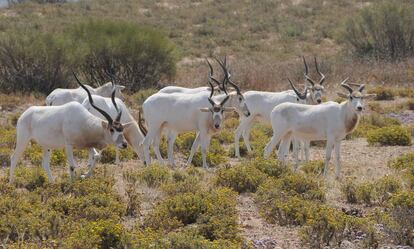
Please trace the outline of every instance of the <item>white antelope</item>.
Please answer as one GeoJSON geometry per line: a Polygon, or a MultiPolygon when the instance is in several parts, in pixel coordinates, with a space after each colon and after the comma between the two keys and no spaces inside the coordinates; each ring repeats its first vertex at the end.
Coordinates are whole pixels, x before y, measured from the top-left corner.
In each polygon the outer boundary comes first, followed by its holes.
{"type": "MultiPolygon", "coordinates": [[[[65,104],[74,101],[81,103],[88,97],[86,92],[80,87],[74,89],[66,89],[58,88],[54,90],[47,96],[46,101],[46,105],[51,106],[57,106],[65,104]]],[[[112,92],[115,87],[116,91],[116,97],[123,99],[121,91],[126,87],[124,86],[116,84],[112,79],[112,82],[105,83],[104,85],[94,88],[88,85],[84,86],[94,95],[98,95],[104,97],[111,97],[112,92]]]]}
{"type": "MultiPolygon", "coordinates": [[[[142,146],[142,142],[146,133],[145,132],[140,124],[135,121],[129,110],[121,99],[115,98],[115,91],[113,91],[111,98],[107,98],[100,96],[94,94],[93,101],[95,106],[109,114],[112,117],[116,117],[120,110],[123,114],[120,121],[122,123],[132,123],[127,127],[125,127],[123,133],[125,138],[129,145],[133,148],[134,152],[138,155],[139,159],[144,160],[142,146]]],[[[94,115],[98,117],[103,119],[105,118],[100,112],[93,108],[88,98],[86,98],[82,104],[86,109],[94,115]]],[[[116,148],[116,156],[115,163],[118,164],[120,163],[119,154],[119,150],[120,149],[116,148]]],[[[139,112],[139,122],[141,122],[141,112],[139,112]]],[[[99,157],[99,154],[95,151],[95,157],[99,157]]],[[[81,84],[79,80],[75,75],[77,82],[81,84]]]]}
{"type": "MultiPolygon", "coordinates": [[[[324,91],[323,83],[326,77],[319,70],[315,56],[315,66],[318,73],[321,77],[318,83],[317,83],[308,76],[308,66],[304,57],[303,58],[305,69],[305,78],[311,85],[305,87],[305,94],[300,94],[289,79],[289,81],[293,90],[289,90],[280,92],[250,91],[245,92],[244,95],[246,102],[252,114],[248,117],[240,116],[239,123],[235,133],[235,156],[240,158],[240,147],[239,143],[241,135],[249,154],[252,150],[250,143],[250,130],[255,120],[269,124],[271,123],[270,114],[274,107],[282,103],[286,103],[319,104],[322,100],[322,94],[324,91]]],[[[304,150],[306,161],[309,159],[309,143],[304,143],[304,150]]],[[[295,158],[296,157],[299,149],[297,143],[302,143],[298,140],[294,145],[295,158]]]]}
{"type": "MultiPolygon", "coordinates": [[[[90,156],[89,167],[91,169],[96,161],[93,155],[93,148],[103,149],[107,144],[113,144],[120,148],[126,148],[127,144],[123,135],[123,130],[129,127],[132,123],[121,124],[120,122],[122,111],[119,112],[115,120],[104,111],[95,106],[91,95],[85,86],[91,105],[105,117],[106,121],[99,118],[90,113],[79,102],[72,102],[59,106],[34,106],[27,109],[18,119],[16,131],[16,147],[14,152],[11,157],[10,182],[13,182],[14,171],[18,161],[30,140],[33,140],[42,147],[43,153],[42,165],[47,173],[49,181],[54,181],[49,166],[51,149],[57,149],[64,148],[70,168],[70,174],[72,180],[75,175],[75,171],[76,163],[73,157],[73,148],[85,149],[89,149],[90,156]]],[[[90,170],[87,175],[90,175],[90,170]]]]}
{"type": "Polygon", "coordinates": [[[175,139],[179,132],[193,131],[196,130],[198,139],[195,140],[192,147],[192,152],[200,142],[201,144],[203,167],[207,168],[206,156],[206,152],[212,133],[216,131],[220,128],[224,110],[225,111],[235,110],[247,116],[251,114],[249,111],[239,88],[235,85],[236,91],[229,93],[213,96],[214,88],[211,82],[213,71],[209,75],[209,81],[211,92],[209,97],[208,92],[202,92],[195,94],[171,93],[172,94],[158,93],[151,96],[144,102],[143,107],[144,116],[148,129],[148,133],[144,140],[144,151],[146,164],[150,164],[149,146],[152,142],[158,160],[162,163],[163,159],[159,151],[159,143],[162,130],[165,129],[169,132],[168,139],[168,156],[170,164],[174,166],[173,151],[173,147],[175,139]],[[212,105],[212,108],[205,107],[212,105]]]}
{"type": "Polygon", "coordinates": [[[346,83],[347,79],[341,83],[341,86],[348,90],[349,94],[338,93],[339,96],[347,98],[347,100],[339,104],[335,102],[328,102],[318,105],[307,105],[292,103],[284,103],[279,105],[274,108],[271,114],[271,120],[273,131],[273,135],[270,141],[267,145],[264,151],[264,157],[268,158],[278,142],[282,140],[278,153],[280,159],[284,160],[283,155],[286,151],[288,141],[292,138],[308,141],[317,140],[327,140],[324,173],[326,177],[329,161],[330,161],[332,149],[335,148],[336,166],[336,176],[340,177],[340,144],[347,134],[351,132],[357,127],[363,107],[363,99],[367,99],[376,95],[374,94],[362,94],[362,90],[364,89],[364,85],[359,85],[359,89],[355,91],[346,83]]]}

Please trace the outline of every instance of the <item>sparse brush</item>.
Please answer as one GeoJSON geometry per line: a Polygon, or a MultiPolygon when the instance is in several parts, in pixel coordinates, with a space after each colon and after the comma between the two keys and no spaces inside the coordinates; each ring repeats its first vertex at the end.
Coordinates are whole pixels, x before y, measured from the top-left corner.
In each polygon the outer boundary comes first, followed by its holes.
{"type": "Polygon", "coordinates": [[[367,134],[367,140],[369,144],[369,145],[392,146],[407,146],[411,145],[411,135],[408,131],[408,130],[400,126],[393,125],[395,126],[388,126],[369,131],[367,134]]]}

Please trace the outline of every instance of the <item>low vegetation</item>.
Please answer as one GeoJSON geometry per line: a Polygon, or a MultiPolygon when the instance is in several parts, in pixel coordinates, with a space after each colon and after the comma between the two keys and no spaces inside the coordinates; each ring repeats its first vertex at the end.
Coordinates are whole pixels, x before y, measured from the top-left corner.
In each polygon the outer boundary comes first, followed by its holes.
{"type": "Polygon", "coordinates": [[[367,140],[369,144],[369,145],[392,146],[397,146],[395,145],[403,146],[407,146],[411,144],[411,136],[410,132],[406,129],[400,126],[388,126],[386,127],[385,127],[369,131],[367,134],[367,140]]]}

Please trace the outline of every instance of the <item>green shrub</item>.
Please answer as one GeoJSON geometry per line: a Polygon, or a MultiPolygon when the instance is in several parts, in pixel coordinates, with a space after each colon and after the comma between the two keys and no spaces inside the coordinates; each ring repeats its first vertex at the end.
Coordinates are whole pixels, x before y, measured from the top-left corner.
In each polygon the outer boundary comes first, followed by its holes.
{"type": "Polygon", "coordinates": [[[313,161],[309,161],[302,164],[300,168],[304,173],[308,175],[317,176],[321,174],[323,172],[324,168],[324,161],[320,160],[317,160],[313,161]]]}
{"type": "Polygon", "coordinates": [[[367,205],[370,205],[378,203],[382,203],[386,201],[401,190],[402,186],[398,180],[394,178],[389,176],[385,176],[372,182],[368,182],[357,184],[350,180],[347,181],[342,185],[341,190],[345,197],[348,203],[363,203],[367,205]]]}
{"type": "MultiPolygon", "coordinates": [[[[239,142],[239,148],[240,156],[243,157],[247,156],[248,155],[248,151],[246,146],[245,146],[244,142],[239,142]]],[[[237,157],[235,155],[235,148],[234,144],[232,144],[229,149],[228,152],[228,156],[232,158],[233,158],[237,157]]]]}
{"type": "Polygon", "coordinates": [[[106,220],[100,220],[98,221],[88,222],[82,225],[80,229],[72,233],[69,237],[64,243],[66,248],[104,248],[108,249],[113,248],[124,248],[125,246],[123,242],[124,238],[126,232],[122,225],[116,221],[106,220]]]}
{"type": "Polygon", "coordinates": [[[331,207],[321,205],[312,209],[304,227],[300,229],[300,234],[302,242],[308,245],[312,248],[335,247],[339,247],[344,240],[353,241],[356,239],[362,240],[364,248],[374,248],[378,246],[378,240],[371,220],[365,218],[349,217],[342,212],[331,207]]]}
{"type": "Polygon", "coordinates": [[[264,159],[261,157],[250,160],[247,164],[252,166],[269,176],[275,177],[277,178],[287,174],[292,173],[291,172],[290,168],[281,164],[280,161],[273,159],[264,159]]]}
{"type": "Polygon", "coordinates": [[[2,48],[0,54],[0,67],[4,69],[0,73],[0,87],[5,93],[17,91],[22,92],[40,92],[47,94],[56,88],[69,88],[70,84],[69,57],[70,53],[68,51],[65,39],[56,34],[41,32],[29,29],[25,30],[13,29],[5,33],[0,38],[0,47],[2,48]]]}
{"type": "Polygon", "coordinates": [[[314,203],[310,201],[304,200],[296,196],[291,196],[281,199],[277,199],[270,201],[262,209],[267,221],[272,223],[276,223],[282,226],[291,225],[301,225],[305,224],[310,217],[310,209],[314,208],[314,203]]]}
{"type": "Polygon", "coordinates": [[[15,129],[9,128],[7,127],[3,129],[0,129],[0,147],[12,149],[14,149],[16,141],[16,134],[15,129]]]}
{"type": "Polygon", "coordinates": [[[32,191],[39,187],[44,187],[47,182],[47,178],[46,174],[43,169],[44,168],[38,167],[28,167],[21,166],[17,167],[14,173],[14,185],[19,188],[25,188],[29,190],[30,191],[32,191]]]}
{"type": "Polygon", "coordinates": [[[185,132],[187,133],[180,134],[177,138],[175,143],[176,145],[178,150],[183,153],[189,153],[191,149],[193,143],[195,139],[195,133],[193,132],[185,132]]]}
{"type": "Polygon", "coordinates": [[[186,193],[188,192],[195,193],[201,190],[201,186],[198,178],[194,176],[190,176],[188,174],[185,178],[178,180],[174,180],[174,182],[168,182],[164,184],[161,186],[163,191],[164,192],[168,195],[173,196],[171,195],[176,195],[180,193],[186,193]]]}
{"type": "Polygon", "coordinates": [[[226,130],[221,130],[220,132],[213,135],[213,138],[216,138],[219,142],[221,144],[230,144],[234,142],[234,133],[230,131],[226,130]]]}
{"type": "Polygon", "coordinates": [[[381,1],[362,9],[357,15],[350,18],[346,24],[342,37],[354,50],[357,55],[362,56],[371,56],[376,58],[389,59],[396,59],[413,56],[414,54],[414,42],[410,36],[414,31],[414,20],[412,16],[414,9],[413,5],[400,1],[381,1]]]}
{"type": "Polygon", "coordinates": [[[247,192],[255,192],[258,186],[266,179],[266,175],[256,168],[249,165],[244,164],[240,164],[229,168],[222,168],[217,171],[215,181],[216,185],[221,186],[228,187],[240,193],[247,192]]]}
{"type": "Polygon", "coordinates": [[[412,175],[414,175],[414,152],[411,152],[400,156],[393,160],[388,162],[388,166],[391,168],[398,170],[402,170],[407,171],[412,175]]]}
{"type": "Polygon", "coordinates": [[[158,230],[168,231],[191,224],[196,224],[197,233],[211,240],[225,239],[234,240],[238,240],[236,201],[236,193],[226,188],[218,188],[208,192],[188,193],[181,193],[167,198],[157,205],[146,217],[144,222],[144,226],[150,228],[158,230]]]}
{"type": "Polygon", "coordinates": [[[229,129],[235,129],[237,128],[239,124],[239,120],[236,118],[229,118],[224,121],[224,128],[229,129]]]}
{"type": "Polygon", "coordinates": [[[8,148],[0,147],[0,167],[5,167],[10,166],[10,158],[13,152],[12,150],[8,148]]]}
{"type": "MultiPolygon", "coordinates": [[[[224,163],[228,160],[225,156],[226,154],[224,150],[220,144],[217,139],[211,139],[211,142],[209,147],[209,151],[208,151],[206,156],[207,164],[210,166],[214,167],[224,163]]],[[[192,162],[193,165],[197,167],[201,167],[202,165],[202,160],[201,151],[197,151],[194,155],[192,162]]]]}
{"type": "Polygon", "coordinates": [[[396,241],[400,244],[410,245],[413,246],[414,244],[414,236],[413,232],[414,228],[414,192],[401,192],[393,196],[389,201],[389,211],[390,215],[394,221],[393,226],[390,227],[385,224],[387,230],[391,232],[391,234],[396,241]]]}
{"type": "Polygon", "coordinates": [[[385,88],[381,86],[369,90],[368,92],[374,94],[376,94],[375,100],[394,100],[394,98],[395,94],[393,90],[389,88],[385,88]]]}
{"type": "Polygon", "coordinates": [[[136,176],[139,180],[143,182],[149,187],[158,187],[167,182],[171,179],[171,173],[169,169],[167,167],[158,165],[151,165],[130,173],[131,176],[136,175],[136,176]]]}
{"type": "Polygon", "coordinates": [[[368,133],[369,132],[376,129],[384,127],[396,125],[400,125],[400,123],[397,119],[393,118],[386,117],[382,115],[374,113],[373,114],[365,116],[362,117],[358,126],[352,133],[347,135],[347,138],[364,137],[366,137],[368,133]]]}
{"type": "Polygon", "coordinates": [[[406,103],[409,110],[414,110],[414,99],[411,99],[406,102],[408,103],[406,103]]]}
{"type": "MultiPolygon", "coordinates": [[[[108,146],[106,147],[101,152],[101,157],[99,161],[102,163],[106,163],[111,164],[115,163],[116,155],[116,150],[115,146],[108,146]]],[[[135,157],[135,152],[130,148],[129,147],[126,149],[118,149],[119,151],[119,157],[120,161],[126,161],[130,160],[135,157]]]]}
{"type": "Polygon", "coordinates": [[[397,126],[393,125],[395,126],[390,126],[381,128],[374,130],[369,131],[367,135],[367,140],[370,146],[371,145],[390,146],[394,146],[398,145],[401,146],[407,146],[411,144],[411,134],[404,128],[400,126],[397,126]]]}
{"type": "Polygon", "coordinates": [[[407,87],[403,88],[397,88],[395,91],[397,95],[398,93],[398,96],[403,97],[414,98],[414,89],[410,87],[407,87]]]}
{"type": "Polygon", "coordinates": [[[91,21],[76,24],[66,31],[66,36],[76,49],[76,60],[81,67],[81,70],[86,77],[88,82],[101,83],[108,78],[105,72],[114,72],[121,82],[126,86],[129,91],[134,92],[144,88],[152,87],[159,81],[161,77],[168,77],[175,74],[175,61],[174,46],[164,34],[152,28],[138,25],[126,22],[103,20],[91,21]]]}
{"type": "Polygon", "coordinates": [[[147,89],[142,89],[136,92],[132,95],[131,95],[129,99],[131,99],[130,102],[131,102],[130,104],[141,106],[146,99],[157,92],[157,90],[153,88],[149,88],[147,89]]]}

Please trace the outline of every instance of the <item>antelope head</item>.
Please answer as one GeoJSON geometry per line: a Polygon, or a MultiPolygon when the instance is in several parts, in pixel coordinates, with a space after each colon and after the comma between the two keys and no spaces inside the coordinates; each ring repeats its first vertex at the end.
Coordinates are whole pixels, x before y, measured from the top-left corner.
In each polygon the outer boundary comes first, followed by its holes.
{"type": "Polygon", "coordinates": [[[222,103],[216,103],[211,97],[207,98],[211,105],[211,107],[207,108],[200,108],[200,111],[203,112],[211,112],[212,115],[213,125],[215,129],[219,129],[224,118],[224,112],[227,111],[234,111],[234,108],[232,107],[224,107],[224,105],[229,98],[229,96],[227,96],[220,102],[222,103]]]}
{"type": "Polygon", "coordinates": [[[358,88],[357,90],[353,90],[347,82],[348,78],[341,82],[341,86],[347,90],[349,94],[345,94],[340,92],[336,93],[341,97],[347,99],[348,99],[348,103],[350,103],[353,109],[358,113],[360,113],[363,109],[363,100],[366,99],[370,99],[376,96],[376,94],[365,94],[361,92],[364,90],[365,86],[364,84],[352,84],[353,86],[357,86],[358,88]]]}
{"type": "Polygon", "coordinates": [[[82,84],[74,72],[73,74],[78,84],[87,92],[89,101],[92,107],[100,113],[106,118],[106,121],[102,120],[102,126],[105,132],[105,136],[109,141],[117,146],[117,147],[122,149],[127,148],[127,143],[123,134],[124,129],[133,124],[131,123],[121,124],[120,120],[122,115],[122,110],[119,110],[115,100],[116,89],[113,89],[111,97],[113,103],[118,113],[114,121],[111,116],[106,112],[95,105],[91,94],[89,90],[82,84]]]}
{"type": "Polygon", "coordinates": [[[320,76],[321,77],[319,81],[317,82],[310,78],[308,74],[308,66],[306,62],[305,57],[303,57],[303,60],[305,68],[305,74],[304,74],[306,81],[310,83],[310,88],[309,86],[310,92],[311,100],[318,104],[322,103],[322,94],[323,94],[325,90],[323,84],[325,80],[325,75],[319,71],[318,64],[316,58],[317,57],[314,57],[314,61],[317,72],[320,76]]]}

